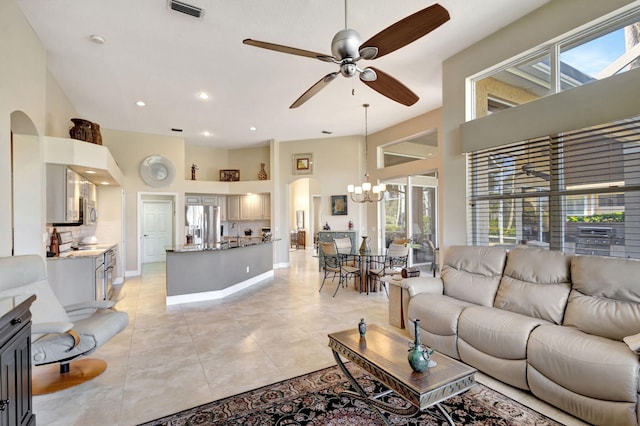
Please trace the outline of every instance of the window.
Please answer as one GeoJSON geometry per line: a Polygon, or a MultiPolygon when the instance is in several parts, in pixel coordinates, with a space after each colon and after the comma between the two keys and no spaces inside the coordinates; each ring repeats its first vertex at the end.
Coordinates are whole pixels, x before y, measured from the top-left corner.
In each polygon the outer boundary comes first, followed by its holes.
{"type": "Polygon", "coordinates": [[[437,131],[431,131],[407,140],[392,143],[381,147],[382,161],[382,168],[424,159],[437,157],[438,151],[437,147],[438,143],[438,138],[437,131]]]}
{"type": "Polygon", "coordinates": [[[532,243],[553,249],[574,253],[640,258],[640,116],[634,118],[476,152],[469,155],[470,185],[471,245],[484,245],[532,243]]]}
{"type": "Polygon", "coordinates": [[[545,96],[576,87],[636,68],[640,67],[640,8],[637,7],[618,16],[554,43],[542,47],[535,52],[499,68],[490,70],[472,79],[474,89],[472,119],[484,117],[494,112],[524,104],[545,96]]]}

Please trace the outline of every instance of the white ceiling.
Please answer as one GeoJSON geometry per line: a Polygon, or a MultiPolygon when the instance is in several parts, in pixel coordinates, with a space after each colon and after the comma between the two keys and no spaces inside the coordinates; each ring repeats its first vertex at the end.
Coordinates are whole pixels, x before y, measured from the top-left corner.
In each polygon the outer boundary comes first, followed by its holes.
{"type": "MultiPolygon", "coordinates": [[[[290,111],[289,105],[325,74],[338,70],[338,65],[244,45],[241,40],[249,38],[330,54],[332,36],[345,26],[345,8],[342,0],[182,0],[206,10],[201,20],[168,9],[167,0],[16,0],[46,49],[48,67],[82,118],[96,122],[105,128],[168,135],[182,135],[187,143],[229,148],[257,146],[271,139],[283,141],[327,137],[321,131],[327,130],[338,136],[364,134],[363,103],[369,103],[368,120],[370,134],[441,106],[441,83],[442,61],[542,5],[549,0],[441,0],[440,4],[450,12],[451,20],[428,35],[397,51],[373,61],[361,61],[389,73],[421,97],[415,105],[407,107],[383,97],[355,78],[339,77],[301,107],[290,111]],[[89,41],[92,34],[100,35],[106,42],[102,45],[89,41]],[[201,90],[210,94],[208,101],[200,100],[197,95],[201,90]],[[142,109],[134,104],[143,99],[148,105],[142,109]],[[184,129],[181,134],[172,132],[171,127],[184,129]],[[210,137],[203,136],[204,130],[213,133],[210,137]]],[[[432,4],[428,1],[348,0],[347,26],[358,30],[364,41],[397,21],[432,4]]]]}

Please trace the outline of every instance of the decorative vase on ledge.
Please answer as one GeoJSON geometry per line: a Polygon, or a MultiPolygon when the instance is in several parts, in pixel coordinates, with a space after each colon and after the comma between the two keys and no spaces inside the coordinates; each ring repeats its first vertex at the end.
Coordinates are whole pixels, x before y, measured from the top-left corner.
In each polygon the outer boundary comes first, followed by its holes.
{"type": "Polygon", "coordinates": [[[72,118],[71,121],[75,124],[69,131],[70,136],[71,138],[88,142],[93,143],[94,139],[94,131],[92,127],[92,123],[90,121],[78,118],[72,118]]]}
{"type": "Polygon", "coordinates": [[[265,163],[260,163],[260,169],[258,173],[258,180],[267,180],[267,174],[265,170],[265,163]]]}

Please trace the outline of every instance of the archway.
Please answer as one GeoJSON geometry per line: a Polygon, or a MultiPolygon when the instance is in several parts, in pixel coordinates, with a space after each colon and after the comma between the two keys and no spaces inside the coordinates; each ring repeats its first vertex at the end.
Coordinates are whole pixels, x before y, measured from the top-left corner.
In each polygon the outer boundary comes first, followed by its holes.
{"type": "Polygon", "coordinates": [[[318,216],[321,211],[317,205],[318,198],[321,193],[319,180],[312,178],[302,178],[292,181],[288,186],[288,194],[289,198],[288,209],[288,219],[287,223],[290,236],[292,231],[305,230],[305,248],[313,248],[314,242],[314,236],[319,226],[321,218],[318,216]]]}
{"type": "Polygon", "coordinates": [[[42,237],[45,226],[44,209],[45,203],[44,178],[42,152],[37,129],[30,117],[22,111],[13,111],[10,116],[10,122],[11,136],[10,140],[11,164],[11,203],[12,255],[27,254],[39,254],[44,255],[45,248],[42,242],[42,237]]]}

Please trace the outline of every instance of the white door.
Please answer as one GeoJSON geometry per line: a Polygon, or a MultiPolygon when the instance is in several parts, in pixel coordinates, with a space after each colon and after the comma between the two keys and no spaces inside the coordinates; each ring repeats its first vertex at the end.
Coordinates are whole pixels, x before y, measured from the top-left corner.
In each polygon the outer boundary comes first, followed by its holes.
{"type": "Polygon", "coordinates": [[[143,201],[143,222],[142,226],[143,232],[143,263],[161,262],[165,261],[166,257],[165,249],[172,245],[173,206],[171,201],[143,201]]]}

